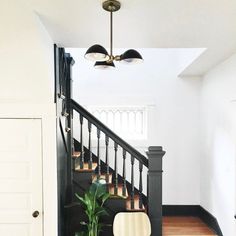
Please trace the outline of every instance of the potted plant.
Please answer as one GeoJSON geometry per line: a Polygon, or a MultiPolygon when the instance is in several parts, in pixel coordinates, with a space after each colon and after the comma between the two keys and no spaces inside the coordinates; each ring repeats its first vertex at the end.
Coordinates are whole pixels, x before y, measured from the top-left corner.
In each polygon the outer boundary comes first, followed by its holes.
{"type": "Polygon", "coordinates": [[[88,191],[86,191],[83,197],[82,197],[77,194],[75,194],[77,198],[85,209],[85,212],[88,218],[88,222],[81,222],[82,225],[86,225],[87,227],[87,231],[86,233],[84,232],[78,233],[74,236],[98,236],[101,229],[103,225],[100,221],[101,216],[108,215],[108,214],[104,207],[104,204],[110,196],[109,192],[108,194],[107,192],[106,185],[99,183],[99,180],[95,181],[90,187],[88,191]]]}

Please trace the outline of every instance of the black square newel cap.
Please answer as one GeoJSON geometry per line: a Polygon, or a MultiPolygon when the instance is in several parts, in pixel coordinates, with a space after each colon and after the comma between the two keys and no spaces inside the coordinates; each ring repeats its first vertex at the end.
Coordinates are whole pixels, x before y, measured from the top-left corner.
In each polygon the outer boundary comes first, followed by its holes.
{"type": "Polygon", "coordinates": [[[163,149],[162,146],[150,146],[148,149],[149,152],[160,152],[161,151],[162,153],[163,149]]]}
{"type": "Polygon", "coordinates": [[[149,157],[152,156],[162,156],[166,153],[163,149],[162,146],[151,146],[148,148],[148,152],[147,150],[146,153],[149,157]]]}
{"type": "Polygon", "coordinates": [[[109,58],[108,52],[107,51],[103,46],[96,44],[92,46],[86,51],[86,52],[84,57],[89,60],[94,61],[99,61],[99,62],[103,61],[107,61],[109,58]]]}

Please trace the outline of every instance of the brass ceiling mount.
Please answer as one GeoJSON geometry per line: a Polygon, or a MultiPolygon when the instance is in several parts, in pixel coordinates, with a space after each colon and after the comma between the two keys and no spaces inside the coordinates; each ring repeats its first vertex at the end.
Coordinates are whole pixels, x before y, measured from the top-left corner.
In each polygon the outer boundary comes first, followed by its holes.
{"type": "Polygon", "coordinates": [[[115,12],[119,10],[121,6],[121,3],[119,1],[115,0],[105,0],[107,1],[103,2],[103,9],[110,12],[115,12]]]}

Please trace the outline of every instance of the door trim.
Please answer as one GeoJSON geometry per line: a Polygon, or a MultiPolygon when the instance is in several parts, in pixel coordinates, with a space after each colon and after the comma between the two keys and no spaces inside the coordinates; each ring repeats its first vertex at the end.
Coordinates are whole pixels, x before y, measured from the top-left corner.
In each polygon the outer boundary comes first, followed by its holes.
{"type": "Polygon", "coordinates": [[[57,223],[57,171],[56,148],[56,109],[55,104],[0,104],[0,118],[11,119],[40,119],[42,126],[42,149],[43,171],[43,219],[43,236],[58,236],[57,223]]]}

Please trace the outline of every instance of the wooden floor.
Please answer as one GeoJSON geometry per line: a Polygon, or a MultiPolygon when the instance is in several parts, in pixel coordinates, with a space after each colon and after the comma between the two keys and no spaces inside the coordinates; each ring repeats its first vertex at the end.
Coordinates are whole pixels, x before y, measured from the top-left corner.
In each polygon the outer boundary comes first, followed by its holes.
{"type": "Polygon", "coordinates": [[[174,236],[187,236],[196,235],[201,236],[216,235],[207,225],[198,218],[196,217],[164,217],[163,220],[163,236],[169,236],[167,235],[174,236]]]}

